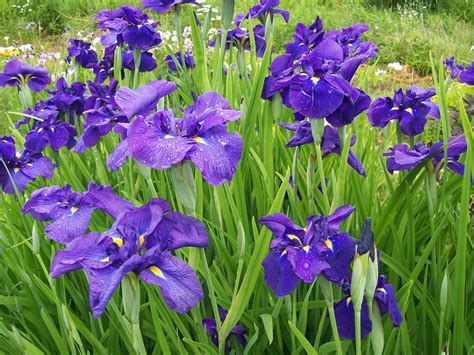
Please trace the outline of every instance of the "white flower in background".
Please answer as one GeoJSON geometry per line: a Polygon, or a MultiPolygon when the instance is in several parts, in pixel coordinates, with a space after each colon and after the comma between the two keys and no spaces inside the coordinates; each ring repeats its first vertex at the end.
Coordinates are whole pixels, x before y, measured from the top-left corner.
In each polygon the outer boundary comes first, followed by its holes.
{"type": "Polygon", "coordinates": [[[197,3],[202,4],[206,2],[206,0],[196,0],[197,3]]]}
{"type": "Polygon", "coordinates": [[[172,43],[173,42],[177,42],[178,40],[177,36],[175,35],[174,34],[171,38],[172,43]]]}
{"type": "Polygon", "coordinates": [[[474,44],[472,47],[471,45],[470,51],[474,51],[474,44]]]}
{"type": "Polygon", "coordinates": [[[21,45],[17,48],[22,52],[29,52],[33,50],[33,48],[32,44],[23,44],[25,45],[21,45]]]}
{"type": "Polygon", "coordinates": [[[388,63],[388,68],[392,69],[396,71],[400,71],[404,68],[403,67],[399,62],[388,63]]]}
{"type": "Polygon", "coordinates": [[[101,37],[95,37],[92,41],[92,45],[95,47],[100,44],[101,39],[99,38],[101,37]]]}
{"type": "Polygon", "coordinates": [[[61,54],[58,52],[54,52],[52,53],[54,58],[59,60],[61,58],[61,54]]]}
{"type": "Polygon", "coordinates": [[[187,38],[184,41],[183,45],[186,50],[192,50],[193,46],[193,43],[191,39],[187,38]]]}
{"type": "Polygon", "coordinates": [[[8,46],[8,42],[10,38],[9,36],[4,36],[3,38],[7,44],[8,46]]]}
{"type": "Polygon", "coordinates": [[[191,34],[191,28],[190,26],[186,26],[185,28],[184,26],[183,33],[183,37],[189,37],[191,34]]]}
{"type": "Polygon", "coordinates": [[[375,75],[379,77],[380,76],[387,74],[387,71],[386,70],[378,69],[377,71],[376,69],[375,75]]]}

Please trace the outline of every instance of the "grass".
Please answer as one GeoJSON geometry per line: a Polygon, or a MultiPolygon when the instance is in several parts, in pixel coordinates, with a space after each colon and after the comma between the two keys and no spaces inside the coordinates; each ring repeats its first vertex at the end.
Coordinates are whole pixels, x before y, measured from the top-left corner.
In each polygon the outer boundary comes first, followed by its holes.
{"type": "MultiPolygon", "coordinates": [[[[271,233],[256,223],[260,217],[275,212],[285,213],[302,225],[309,213],[327,213],[339,204],[353,204],[357,211],[341,228],[358,237],[365,217],[372,218],[376,243],[381,252],[380,270],[394,286],[404,321],[400,328],[393,328],[387,315],[382,320],[386,354],[404,354],[469,353],[474,343],[474,274],[470,271],[474,261],[473,244],[474,226],[472,220],[474,190],[470,182],[473,160],[472,118],[464,112],[461,99],[473,89],[454,82],[447,91],[441,59],[446,55],[435,52],[429,66],[442,114],[442,120],[432,122],[432,129],[416,139],[426,141],[447,139],[448,133],[448,104],[460,110],[459,121],[466,135],[469,148],[463,159],[467,169],[463,178],[443,168],[437,174],[425,164],[408,173],[388,174],[382,153],[398,142],[394,125],[383,131],[369,125],[365,114],[361,114],[348,129],[347,138],[354,132],[358,140],[353,148],[367,170],[367,177],[361,177],[346,165],[343,158],[332,155],[321,160],[313,146],[307,145],[296,150],[283,147],[291,136],[275,123],[293,120],[292,112],[278,104],[260,100],[261,89],[271,57],[270,50],[260,63],[252,52],[246,59],[251,80],[238,70],[224,77],[215,69],[236,58],[236,51],[208,53],[195,29],[193,36],[197,67],[188,74],[172,75],[163,67],[140,78],[142,83],[156,79],[158,74],[177,83],[180,89],[164,102],[165,107],[176,109],[192,104],[191,91],[215,90],[225,96],[233,108],[243,110],[243,117],[231,127],[244,137],[243,156],[232,183],[215,188],[204,183],[196,171],[195,178],[197,193],[196,216],[206,224],[210,235],[210,246],[198,258],[187,249],[179,253],[183,258],[196,260],[196,270],[205,290],[206,298],[188,314],[178,315],[166,307],[157,287],[140,284],[139,321],[130,316],[126,286],[116,292],[104,315],[97,321],[93,320],[88,305],[88,286],[84,272],[73,272],[53,281],[48,271],[53,253],[61,247],[45,238],[42,224],[21,213],[20,209],[33,190],[46,186],[70,184],[74,190],[85,191],[88,181],[112,186],[117,193],[138,205],[157,195],[168,200],[175,210],[186,210],[175,191],[169,171],[151,171],[149,177],[131,160],[117,174],[106,170],[105,159],[118,142],[118,136],[110,135],[82,156],[63,149],[57,155],[47,154],[59,164],[52,181],[38,179],[24,194],[0,196],[0,352],[9,354],[90,353],[134,353],[141,352],[170,354],[181,353],[217,353],[201,324],[202,318],[213,316],[216,303],[230,310],[220,334],[226,336],[237,322],[246,327],[248,344],[245,350],[232,346],[236,353],[331,354],[337,348],[330,323],[321,280],[311,285],[303,284],[290,296],[276,298],[265,283],[260,263],[267,253],[271,233]],[[288,184],[290,175],[302,198],[288,184]],[[324,195],[317,187],[323,183],[324,195]]],[[[329,12],[330,5],[319,5],[329,27],[351,24],[370,11],[381,24],[397,17],[396,12],[370,8],[358,15],[358,3],[347,5],[340,3],[329,12]],[[347,10],[347,17],[336,15],[347,10]],[[376,16],[385,13],[383,21],[376,16]]],[[[10,112],[22,111],[15,90],[1,88],[2,119],[19,140],[27,131],[14,131],[10,124],[19,118],[10,112]]],[[[388,84],[374,74],[375,66],[367,66],[359,71],[358,82],[373,97],[399,83],[392,81],[388,84]]],[[[102,215],[93,215],[91,230],[105,230],[113,221],[102,215]]],[[[292,9],[293,20],[310,21],[303,5],[292,9]]],[[[386,41],[380,52],[388,50],[391,39],[381,31],[373,33],[386,41]]],[[[354,343],[344,340],[340,345],[344,352],[354,353],[354,343]]],[[[275,39],[280,47],[287,35],[279,32],[283,27],[277,26],[275,39]]],[[[371,353],[370,340],[363,343],[364,353],[371,353]]],[[[48,69],[57,71],[58,62],[48,62],[48,69]]],[[[334,301],[344,296],[334,287],[334,301]]],[[[459,36],[446,45],[457,46],[459,36]]],[[[420,25],[410,19],[410,27],[420,25]]]]}

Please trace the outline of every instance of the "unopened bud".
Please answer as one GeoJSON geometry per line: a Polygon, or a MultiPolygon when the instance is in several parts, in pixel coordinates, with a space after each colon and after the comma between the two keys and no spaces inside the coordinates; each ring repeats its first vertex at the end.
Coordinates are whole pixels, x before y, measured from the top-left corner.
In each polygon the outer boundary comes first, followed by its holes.
{"type": "Polygon", "coordinates": [[[384,343],[384,335],[382,321],[379,308],[375,301],[372,306],[371,318],[372,324],[372,330],[370,334],[370,339],[372,346],[374,355],[379,355],[383,353],[384,343]]]}

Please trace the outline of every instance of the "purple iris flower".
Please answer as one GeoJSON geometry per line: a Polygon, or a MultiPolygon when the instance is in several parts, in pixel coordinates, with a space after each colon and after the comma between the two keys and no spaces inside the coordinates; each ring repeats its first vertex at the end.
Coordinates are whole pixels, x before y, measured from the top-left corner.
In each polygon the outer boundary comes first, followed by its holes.
{"type": "Polygon", "coordinates": [[[392,120],[398,120],[399,127],[403,133],[409,136],[414,136],[422,133],[426,124],[428,114],[437,119],[439,118],[439,109],[437,105],[429,99],[437,93],[433,88],[425,90],[416,86],[412,86],[405,92],[401,89],[396,90],[393,98],[389,97],[382,97],[373,101],[367,113],[369,121],[373,126],[383,128],[392,120]]]}
{"type": "Polygon", "coordinates": [[[4,192],[10,194],[15,194],[15,187],[19,192],[23,192],[29,183],[35,180],[38,175],[48,179],[52,179],[55,166],[49,159],[41,154],[25,150],[21,152],[17,152],[15,146],[15,142],[13,138],[8,136],[0,137],[0,183],[4,192]]]}
{"type": "Polygon", "coordinates": [[[156,169],[167,169],[185,160],[191,160],[200,171],[207,182],[212,185],[220,185],[231,180],[241,156],[242,146],[242,137],[236,133],[228,133],[227,128],[227,122],[234,121],[241,117],[241,112],[233,110],[227,101],[221,96],[214,92],[207,92],[196,99],[195,103],[187,108],[182,119],[177,119],[171,110],[165,110],[157,112],[147,117],[141,116],[132,122],[127,132],[128,147],[133,158],[144,165],[156,169]]]}
{"type": "MultiPolygon", "coordinates": [[[[147,52],[142,52],[140,62],[139,68],[139,72],[149,72],[156,69],[157,65],[156,61],[151,53],[147,52]]],[[[130,70],[135,72],[135,64],[134,55],[132,51],[126,51],[122,53],[122,68],[130,70]]]]}
{"type": "Polygon", "coordinates": [[[40,92],[46,88],[51,81],[47,69],[36,67],[32,67],[28,64],[16,59],[12,59],[5,64],[3,73],[0,73],[0,87],[9,86],[18,86],[23,83],[27,85],[33,92],[40,92]]]}
{"type": "MultiPolygon", "coordinates": [[[[436,171],[441,167],[444,160],[444,150],[443,148],[444,142],[437,142],[429,148],[423,143],[418,143],[411,149],[405,144],[400,144],[395,146],[388,152],[383,155],[388,157],[387,162],[387,170],[391,173],[402,170],[411,170],[420,164],[430,156],[436,171]]],[[[449,137],[447,149],[447,166],[456,173],[462,176],[464,172],[465,165],[459,161],[461,155],[467,151],[467,143],[464,135],[454,136],[449,137]]]]}
{"type": "Polygon", "coordinates": [[[328,216],[315,215],[308,217],[306,229],[296,225],[285,215],[278,213],[264,217],[258,222],[264,225],[272,231],[274,238],[270,245],[271,253],[263,260],[265,282],[274,290],[276,296],[280,297],[289,294],[295,290],[300,280],[311,284],[320,273],[330,281],[340,285],[350,282],[351,276],[349,266],[353,258],[355,242],[350,235],[339,230],[339,225],[350,216],[354,210],[353,206],[346,205],[340,207],[328,216]]]}
{"type": "Polygon", "coordinates": [[[86,116],[85,129],[83,134],[80,138],[75,152],[83,153],[86,148],[95,146],[101,137],[106,135],[114,128],[116,133],[121,133],[125,132],[124,127],[118,124],[128,122],[134,116],[140,114],[145,114],[153,110],[160,99],[177,89],[174,83],[162,80],[157,80],[141,86],[134,90],[127,87],[122,87],[117,90],[117,81],[114,80],[108,85],[103,86],[89,82],[89,86],[92,96],[87,99],[85,112],[86,116]]]}
{"type": "Polygon", "coordinates": [[[165,58],[165,61],[167,64],[170,71],[175,72],[178,70],[175,61],[179,64],[180,68],[194,68],[195,66],[195,62],[191,52],[187,51],[183,54],[182,56],[180,52],[175,52],[174,57],[168,54],[165,58]],[[183,57],[184,59],[184,66],[183,63],[183,57]]]}
{"type": "MultiPolygon", "coordinates": [[[[306,120],[296,123],[280,123],[281,126],[291,131],[295,132],[293,136],[285,146],[288,147],[294,147],[306,144],[314,143],[310,122],[306,120]]],[[[321,144],[322,151],[327,155],[332,154],[342,155],[339,135],[336,129],[328,125],[324,127],[321,144]]],[[[361,175],[365,177],[366,173],[365,170],[357,156],[350,150],[347,161],[349,165],[361,175]]],[[[351,138],[351,147],[356,143],[356,135],[354,134],[351,138]]]]}
{"type": "Polygon", "coordinates": [[[373,43],[360,41],[361,35],[368,27],[361,23],[340,31],[323,32],[323,26],[321,21],[318,17],[315,22],[308,28],[300,23],[297,27],[294,36],[295,41],[286,45],[286,53],[275,58],[270,67],[271,74],[265,81],[262,97],[268,99],[280,92],[284,104],[295,111],[298,115],[315,119],[322,118],[327,118],[332,121],[334,125],[341,126],[350,123],[356,115],[365,110],[370,99],[366,94],[352,86],[350,82],[359,66],[377,54],[377,48],[373,43]]]}
{"type": "Polygon", "coordinates": [[[82,236],[88,228],[93,211],[99,208],[116,219],[125,210],[129,210],[133,208],[132,204],[116,195],[110,187],[105,187],[89,184],[88,192],[73,192],[68,184],[64,187],[53,186],[40,189],[33,192],[30,198],[25,204],[22,210],[24,214],[29,213],[36,219],[40,221],[52,221],[45,228],[46,235],[51,239],[63,244],[69,243],[75,239],[82,236]]]}
{"type": "Polygon", "coordinates": [[[131,50],[137,49],[145,51],[158,45],[162,42],[160,34],[155,29],[158,24],[150,22],[150,17],[138,8],[127,6],[123,6],[118,9],[112,10],[100,10],[96,16],[96,19],[99,23],[97,27],[103,30],[109,31],[109,34],[103,35],[100,42],[106,47],[116,44],[120,46],[125,42],[131,50]]]}
{"type": "Polygon", "coordinates": [[[75,146],[76,143],[75,138],[77,134],[75,127],[68,123],[61,121],[58,117],[59,112],[46,107],[42,110],[29,112],[39,119],[34,119],[32,128],[26,136],[25,139],[25,148],[30,151],[40,153],[44,150],[46,146],[50,145],[53,151],[57,151],[63,147],[70,149],[75,146]]]}
{"type": "Polygon", "coordinates": [[[52,277],[56,278],[65,273],[84,268],[88,276],[90,295],[90,304],[94,318],[101,316],[116,289],[125,275],[130,272],[137,274],[146,283],[159,286],[166,304],[173,310],[179,313],[184,313],[197,304],[204,296],[202,287],[193,269],[181,259],[171,254],[174,250],[184,247],[205,247],[208,243],[208,236],[206,228],[202,223],[195,219],[170,210],[169,205],[166,201],[156,198],[149,201],[146,205],[139,207],[126,206],[108,231],[100,234],[93,232],[75,239],[68,244],[65,249],[57,252],[53,259],[50,272],[52,277]]]}
{"type": "Polygon", "coordinates": [[[452,80],[458,78],[461,83],[465,83],[469,85],[474,85],[474,61],[466,68],[461,64],[455,64],[455,58],[454,56],[448,59],[443,62],[445,66],[449,69],[452,80]]]}
{"type": "Polygon", "coordinates": [[[68,55],[65,60],[70,64],[73,60],[82,67],[88,69],[93,68],[97,65],[98,61],[98,57],[96,52],[91,48],[91,44],[78,39],[69,39],[70,44],[68,48],[67,47],[68,55]]]}
{"type": "Polygon", "coordinates": [[[155,11],[159,13],[164,13],[168,11],[171,7],[181,4],[189,3],[192,4],[199,5],[198,1],[192,0],[142,0],[142,5],[145,9],[149,9],[155,11]]]}
{"type": "MultiPolygon", "coordinates": [[[[250,36],[250,32],[248,30],[241,28],[241,24],[245,17],[243,14],[240,14],[235,17],[234,22],[235,27],[227,32],[226,41],[226,49],[233,47],[245,50],[251,50],[250,36]]],[[[256,53],[258,57],[263,57],[266,49],[265,32],[265,27],[262,25],[258,25],[253,28],[254,39],[255,41],[255,47],[256,53]]],[[[211,47],[215,46],[216,40],[212,40],[209,44],[211,47]]],[[[221,37],[224,32],[224,30],[219,30],[217,35],[221,37]]]]}
{"type": "MultiPolygon", "coordinates": [[[[219,346],[218,339],[218,334],[216,322],[215,318],[203,318],[202,323],[210,337],[213,344],[218,347],[219,346]]],[[[246,330],[242,325],[238,324],[232,329],[231,334],[235,336],[239,343],[240,343],[244,348],[247,342],[245,336],[246,330]]],[[[226,318],[227,314],[227,310],[222,307],[219,307],[219,311],[220,321],[223,323],[226,318]]],[[[227,340],[226,347],[226,353],[230,352],[230,347],[227,340]]]]}
{"type": "Polygon", "coordinates": [[[56,91],[47,91],[51,96],[46,102],[46,104],[56,107],[59,113],[61,119],[65,120],[67,115],[71,124],[73,124],[78,117],[83,114],[85,101],[84,96],[86,91],[85,84],[81,82],[75,82],[68,86],[67,81],[62,77],[57,80],[56,85],[56,91]]]}
{"type": "MultiPolygon", "coordinates": [[[[385,276],[379,276],[377,287],[374,296],[375,303],[378,305],[381,315],[388,313],[394,327],[398,327],[402,324],[403,319],[398,307],[394,290],[392,285],[386,282],[385,276]]],[[[351,297],[346,297],[335,304],[334,307],[338,331],[341,338],[355,340],[354,308],[351,297]]],[[[372,329],[367,302],[364,300],[362,305],[361,314],[361,337],[364,338],[368,336],[372,329]]]]}
{"type": "Polygon", "coordinates": [[[265,18],[268,13],[271,16],[277,14],[281,15],[286,23],[288,23],[290,15],[288,11],[275,8],[280,5],[280,0],[260,0],[260,3],[255,5],[251,7],[246,17],[255,18],[259,18],[262,23],[265,24],[265,18]]]}

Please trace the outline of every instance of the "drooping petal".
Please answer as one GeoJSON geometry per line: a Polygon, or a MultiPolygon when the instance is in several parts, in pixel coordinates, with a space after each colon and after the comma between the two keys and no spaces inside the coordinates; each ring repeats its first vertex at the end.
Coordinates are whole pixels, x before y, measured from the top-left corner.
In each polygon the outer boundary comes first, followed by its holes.
{"type": "Polygon", "coordinates": [[[141,279],[150,284],[155,284],[159,286],[164,299],[167,305],[173,310],[179,313],[186,313],[200,301],[204,296],[202,287],[193,269],[186,263],[180,259],[167,253],[162,253],[154,263],[141,271],[139,275],[141,279]]]}
{"type": "Polygon", "coordinates": [[[56,219],[50,224],[45,227],[45,234],[51,239],[60,243],[66,244],[77,238],[81,237],[85,232],[89,226],[90,220],[95,207],[87,205],[72,206],[70,209],[65,211],[62,216],[56,219]]]}
{"type": "Polygon", "coordinates": [[[116,219],[124,212],[132,210],[135,208],[133,204],[117,195],[110,186],[102,186],[89,183],[88,190],[84,195],[82,202],[84,204],[88,204],[94,207],[102,210],[110,215],[116,219]]]}
{"type": "Polygon", "coordinates": [[[293,270],[292,266],[287,259],[287,254],[282,255],[272,252],[263,260],[262,265],[264,269],[264,279],[268,286],[275,292],[275,296],[280,297],[290,294],[295,290],[300,280],[293,270]]]}
{"type": "Polygon", "coordinates": [[[241,157],[242,149],[242,137],[235,133],[227,133],[219,127],[215,128],[199,135],[195,140],[196,142],[187,155],[201,172],[205,180],[210,184],[216,186],[231,181],[241,157]]]}
{"type": "Polygon", "coordinates": [[[107,166],[109,170],[115,171],[119,169],[126,161],[130,156],[131,155],[130,151],[128,147],[128,143],[127,139],[124,139],[117,145],[113,151],[109,156],[107,159],[107,166]]]}
{"type": "Polygon", "coordinates": [[[25,204],[22,211],[25,214],[29,213],[36,219],[40,221],[46,221],[51,220],[51,212],[57,205],[60,201],[59,196],[64,189],[70,188],[68,184],[63,188],[56,186],[52,186],[39,189],[34,191],[31,195],[29,200],[25,204]]]}
{"type": "Polygon", "coordinates": [[[281,237],[287,234],[294,234],[300,238],[304,237],[305,232],[303,228],[293,223],[291,219],[285,215],[281,213],[274,213],[276,214],[269,215],[264,217],[259,220],[259,223],[264,225],[277,237],[281,237]]]}
{"type": "MultiPolygon", "coordinates": [[[[350,298],[346,297],[334,305],[334,309],[338,331],[341,338],[355,340],[355,330],[354,309],[353,304],[350,298]]],[[[369,316],[368,308],[366,303],[364,299],[362,306],[361,313],[361,338],[364,338],[368,336],[372,329],[372,325],[369,316]]]]}
{"type": "Polygon", "coordinates": [[[338,229],[339,225],[347,219],[355,210],[354,206],[348,205],[344,205],[339,207],[332,213],[327,217],[327,222],[333,227],[334,227],[338,229]]]}
{"type": "Polygon", "coordinates": [[[331,266],[325,262],[321,257],[319,252],[316,247],[311,245],[306,246],[298,249],[288,248],[288,259],[296,275],[306,283],[312,283],[315,279],[323,270],[327,269],[331,266]]]}

